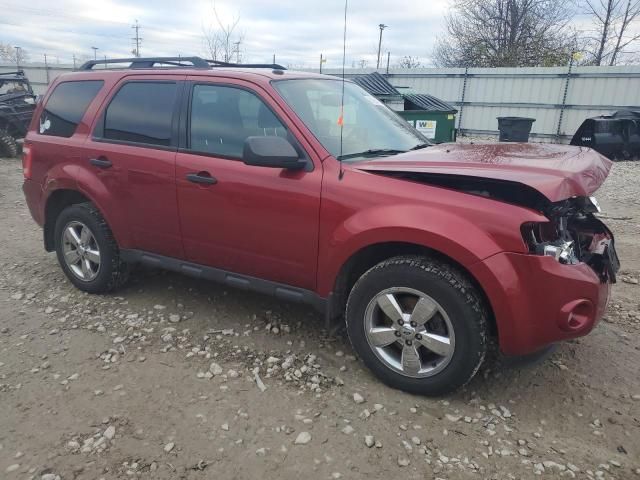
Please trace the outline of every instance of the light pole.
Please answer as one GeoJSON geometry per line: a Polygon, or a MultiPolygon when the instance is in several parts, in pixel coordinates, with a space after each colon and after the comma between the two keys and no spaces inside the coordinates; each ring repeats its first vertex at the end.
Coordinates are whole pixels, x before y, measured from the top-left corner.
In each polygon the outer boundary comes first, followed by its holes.
{"type": "Polygon", "coordinates": [[[19,46],[15,46],[16,54],[16,67],[19,72],[20,69],[20,65],[21,47],[19,46]]]}
{"type": "Polygon", "coordinates": [[[94,60],[97,60],[97,51],[99,48],[94,46],[90,47],[94,50],[94,60]]]}
{"type": "Polygon", "coordinates": [[[380,65],[381,48],[382,36],[383,30],[389,26],[381,23],[379,26],[380,31],[379,38],[379,42],[377,60],[377,64],[376,69],[379,69],[380,65]]]}

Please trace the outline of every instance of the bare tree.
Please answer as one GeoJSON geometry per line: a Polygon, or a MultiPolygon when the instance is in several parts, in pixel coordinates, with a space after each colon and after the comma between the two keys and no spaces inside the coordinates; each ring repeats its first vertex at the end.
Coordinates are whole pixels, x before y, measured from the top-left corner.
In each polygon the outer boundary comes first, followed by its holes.
{"type": "Polygon", "coordinates": [[[240,47],[244,39],[244,34],[238,31],[240,20],[239,16],[233,18],[228,23],[222,20],[217,11],[214,0],[212,3],[212,9],[216,23],[203,28],[204,45],[210,59],[226,62],[230,62],[235,57],[238,63],[242,55],[240,47]]]}
{"type": "Polygon", "coordinates": [[[447,36],[438,39],[433,55],[435,65],[443,67],[458,67],[467,66],[490,67],[543,66],[564,65],[574,47],[575,38],[568,26],[572,13],[566,0],[454,0],[452,13],[446,17],[447,36]]]}
{"type": "Polygon", "coordinates": [[[17,48],[11,45],[0,42],[0,60],[7,62],[14,63],[23,63],[29,59],[29,55],[28,51],[22,48],[17,48]]]}
{"type": "Polygon", "coordinates": [[[418,68],[421,66],[421,62],[420,62],[418,57],[413,57],[409,55],[406,55],[401,58],[398,64],[398,67],[404,69],[409,69],[418,68]]]}
{"type": "Polygon", "coordinates": [[[368,60],[364,59],[360,59],[357,63],[359,68],[363,69],[367,68],[368,64],[368,60]]]}
{"type": "Polygon", "coordinates": [[[614,65],[628,59],[634,54],[633,47],[640,47],[640,31],[631,31],[635,21],[640,19],[640,0],[585,0],[586,14],[592,18],[593,30],[588,32],[586,38],[587,63],[594,65],[614,65]]]}

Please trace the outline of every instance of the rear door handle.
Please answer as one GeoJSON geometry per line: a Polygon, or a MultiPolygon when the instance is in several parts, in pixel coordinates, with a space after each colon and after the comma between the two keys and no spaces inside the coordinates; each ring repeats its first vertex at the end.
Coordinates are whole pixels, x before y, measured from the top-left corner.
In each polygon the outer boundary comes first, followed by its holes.
{"type": "Polygon", "coordinates": [[[112,162],[106,159],[103,159],[93,158],[89,160],[90,164],[91,164],[100,168],[104,169],[109,168],[112,166],[112,162]]]}
{"type": "Polygon", "coordinates": [[[211,185],[217,183],[217,179],[211,176],[208,172],[203,171],[196,173],[188,173],[186,176],[187,180],[194,183],[211,185]]]}

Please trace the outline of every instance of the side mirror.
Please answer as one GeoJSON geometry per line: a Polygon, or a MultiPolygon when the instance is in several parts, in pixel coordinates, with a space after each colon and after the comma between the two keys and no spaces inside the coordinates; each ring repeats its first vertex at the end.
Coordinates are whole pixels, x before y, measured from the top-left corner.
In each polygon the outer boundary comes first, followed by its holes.
{"type": "Polygon", "coordinates": [[[304,168],[306,164],[305,160],[300,158],[293,146],[284,137],[270,136],[252,136],[245,139],[243,151],[243,162],[248,165],[276,168],[290,169],[295,170],[304,168]]]}

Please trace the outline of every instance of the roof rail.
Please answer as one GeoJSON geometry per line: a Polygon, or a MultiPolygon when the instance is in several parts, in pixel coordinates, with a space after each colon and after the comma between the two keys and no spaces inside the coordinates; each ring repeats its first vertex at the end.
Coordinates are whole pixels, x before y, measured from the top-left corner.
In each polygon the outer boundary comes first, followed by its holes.
{"type": "Polygon", "coordinates": [[[191,57],[150,57],[142,58],[140,57],[115,59],[91,60],[86,62],[80,66],[79,70],[82,71],[92,70],[95,65],[120,64],[130,63],[127,68],[133,69],[144,68],[152,68],[157,65],[160,66],[185,68],[183,67],[200,68],[210,68],[209,62],[197,56],[191,57]]]}
{"type": "Polygon", "coordinates": [[[263,64],[259,63],[253,64],[255,63],[246,64],[225,62],[216,60],[206,60],[211,66],[218,67],[224,67],[247,68],[265,68],[279,70],[287,70],[287,68],[279,64],[273,63],[267,63],[263,64]]]}
{"type": "Polygon", "coordinates": [[[152,68],[156,66],[167,68],[199,68],[208,69],[214,67],[258,68],[267,68],[277,70],[286,70],[286,68],[278,64],[245,64],[224,62],[215,60],[208,60],[195,56],[190,57],[152,57],[142,58],[138,57],[132,58],[93,60],[88,61],[81,65],[79,69],[81,71],[93,70],[93,67],[97,65],[104,65],[105,67],[110,64],[130,64],[125,68],[134,69],[141,69],[152,68]]]}

